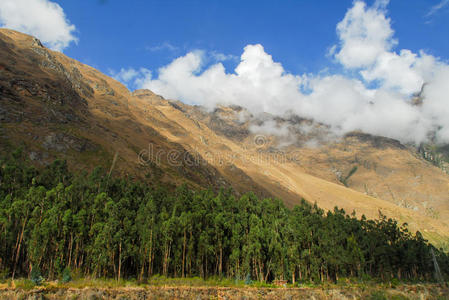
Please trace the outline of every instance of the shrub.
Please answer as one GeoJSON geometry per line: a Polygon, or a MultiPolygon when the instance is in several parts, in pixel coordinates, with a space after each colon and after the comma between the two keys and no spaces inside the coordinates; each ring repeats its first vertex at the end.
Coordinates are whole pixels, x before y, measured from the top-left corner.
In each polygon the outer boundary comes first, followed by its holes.
{"type": "Polygon", "coordinates": [[[43,276],[42,278],[40,270],[38,266],[34,266],[31,271],[30,278],[32,282],[36,285],[41,285],[41,284],[43,281],[43,276]]]}
{"type": "Polygon", "coordinates": [[[400,283],[398,279],[396,278],[392,278],[390,282],[390,284],[392,288],[396,288],[399,284],[400,283]]]}
{"type": "Polygon", "coordinates": [[[252,282],[250,274],[248,273],[246,277],[245,282],[246,285],[250,285],[252,282]]]}
{"type": "Polygon", "coordinates": [[[10,273],[8,268],[6,266],[4,269],[0,270],[0,280],[4,280],[8,278],[9,278],[10,273]]]}
{"type": "Polygon", "coordinates": [[[66,283],[72,281],[71,271],[69,267],[67,267],[63,270],[62,275],[62,283],[66,283]]]}

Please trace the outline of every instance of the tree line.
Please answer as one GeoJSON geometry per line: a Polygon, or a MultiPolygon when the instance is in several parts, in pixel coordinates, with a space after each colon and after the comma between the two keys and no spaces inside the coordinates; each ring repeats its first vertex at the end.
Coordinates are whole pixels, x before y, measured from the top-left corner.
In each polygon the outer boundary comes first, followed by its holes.
{"type": "Polygon", "coordinates": [[[340,277],[367,277],[388,280],[395,277],[399,279],[432,281],[434,277],[433,250],[444,277],[448,277],[449,263],[448,255],[429,244],[419,232],[412,234],[405,225],[399,226],[397,222],[382,215],[376,220],[368,220],[364,217],[359,218],[338,208],[328,212],[303,200],[292,209],[287,209],[280,199],[259,199],[251,192],[238,197],[230,190],[213,191],[209,190],[195,191],[184,185],[173,191],[163,186],[129,178],[113,178],[99,168],[89,173],[74,174],[70,172],[65,161],[57,160],[43,169],[36,169],[28,162],[20,149],[0,159],[0,273],[10,277],[27,276],[37,267],[47,279],[59,278],[67,267],[81,276],[146,279],[156,274],[173,277],[212,276],[263,281],[282,279],[292,282],[309,282],[336,281],[340,277]]]}

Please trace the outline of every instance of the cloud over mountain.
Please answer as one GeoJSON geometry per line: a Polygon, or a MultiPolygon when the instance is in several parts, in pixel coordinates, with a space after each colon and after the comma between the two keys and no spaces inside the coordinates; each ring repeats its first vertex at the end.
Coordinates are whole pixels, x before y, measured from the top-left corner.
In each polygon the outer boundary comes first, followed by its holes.
{"type": "Polygon", "coordinates": [[[355,130],[361,130],[368,133],[390,137],[406,142],[418,143],[427,140],[432,133],[440,142],[449,142],[449,87],[449,67],[445,62],[422,51],[415,53],[407,49],[396,50],[398,42],[395,38],[386,7],[389,1],[378,1],[370,7],[364,1],[356,1],[336,27],[339,44],[333,47],[332,57],[354,76],[339,74],[316,75],[312,74],[293,74],[286,72],[281,63],[275,61],[260,44],[246,46],[234,71],[229,74],[221,62],[205,67],[204,52],[190,52],[158,70],[157,75],[147,70],[134,78],[139,87],[150,89],[166,98],[179,99],[211,108],[219,104],[235,104],[243,106],[255,113],[266,112],[279,115],[293,113],[330,125],[334,133],[341,134],[355,130]],[[422,105],[414,105],[411,100],[421,89],[422,105]]]}

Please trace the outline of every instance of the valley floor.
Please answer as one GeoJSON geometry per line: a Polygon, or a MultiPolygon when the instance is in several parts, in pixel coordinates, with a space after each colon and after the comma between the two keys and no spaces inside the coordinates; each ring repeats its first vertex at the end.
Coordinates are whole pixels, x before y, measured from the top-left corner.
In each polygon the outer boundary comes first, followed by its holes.
{"type": "Polygon", "coordinates": [[[324,299],[394,299],[398,300],[405,299],[449,299],[449,286],[434,284],[400,284],[396,286],[389,284],[353,284],[323,285],[292,287],[257,286],[253,285],[247,286],[212,286],[210,282],[203,282],[204,286],[198,286],[199,280],[187,280],[179,279],[180,285],[158,285],[139,285],[128,282],[123,282],[95,280],[91,281],[85,280],[77,281],[66,284],[60,284],[53,282],[37,287],[26,286],[26,280],[17,280],[18,286],[10,281],[0,285],[0,299],[128,299],[132,300],[149,299],[324,299]]]}

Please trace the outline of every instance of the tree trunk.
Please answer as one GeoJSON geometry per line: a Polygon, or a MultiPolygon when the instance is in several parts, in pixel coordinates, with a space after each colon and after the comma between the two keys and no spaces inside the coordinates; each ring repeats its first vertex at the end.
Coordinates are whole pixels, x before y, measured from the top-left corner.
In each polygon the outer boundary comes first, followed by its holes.
{"type": "Polygon", "coordinates": [[[23,223],[20,235],[19,242],[17,246],[17,248],[14,263],[12,277],[13,280],[15,275],[17,265],[19,258],[21,246],[23,239],[24,229],[26,225],[27,221],[27,219],[26,217],[23,223]]]}
{"type": "Polygon", "coordinates": [[[144,273],[145,265],[145,259],[144,255],[146,251],[144,249],[144,253],[142,255],[143,257],[141,265],[141,269],[139,275],[139,281],[142,282],[144,273]]]}
{"type": "Polygon", "coordinates": [[[152,274],[153,255],[152,246],[153,246],[152,242],[153,234],[153,230],[151,230],[150,235],[150,243],[148,257],[148,278],[150,278],[152,274]]]}
{"type": "Polygon", "coordinates": [[[117,268],[115,264],[115,254],[116,256],[115,250],[110,252],[112,253],[112,255],[110,259],[111,263],[112,262],[114,274],[114,277],[117,277],[117,268]]]}
{"type": "Polygon", "coordinates": [[[151,277],[152,273],[152,247],[150,247],[148,255],[148,277],[151,277]]]}
{"type": "Polygon", "coordinates": [[[164,258],[163,271],[164,276],[168,276],[169,260],[171,249],[171,243],[170,241],[166,247],[164,258]]]}
{"type": "Polygon", "coordinates": [[[185,263],[186,247],[186,230],[184,230],[184,237],[183,246],[182,263],[182,276],[184,279],[185,275],[185,263]]]}
{"type": "Polygon", "coordinates": [[[222,267],[223,253],[223,249],[221,245],[220,246],[220,254],[219,269],[219,276],[222,276],[222,267]]]}
{"type": "Polygon", "coordinates": [[[71,233],[70,237],[69,248],[69,253],[68,266],[70,269],[72,257],[73,239],[73,233],[71,233]]]}
{"type": "Polygon", "coordinates": [[[120,281],[121,277],[121,261],[122,247],[122,243],[120,240],[119,247],[119,254],[118,269],[118,281],[120,281]]]}
{"type": "Polygon", "coordinates": [[[53,266],[54,262],[53,257],[51,257],[49,265],[49,279],[52,279],[53,277],[53,266]]]}
{"type": "Polygon", "coordinates": [[[79,267],[77,263],[78,261],[78,257],[79,253],[78,255],[79,244],[80,243],[76,242],[75,249],[74,261],[74,265],[76,268],[80,268],[79,267]]]}

